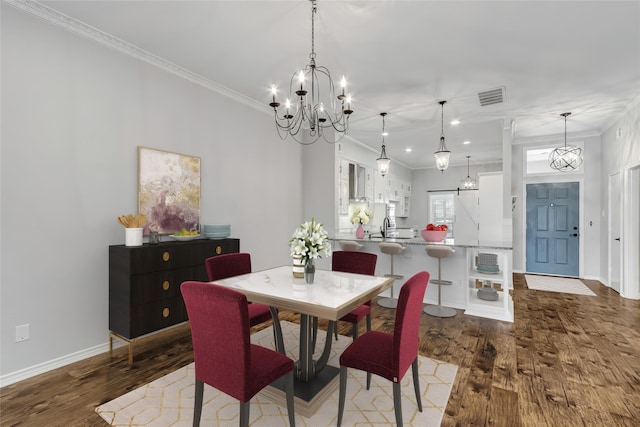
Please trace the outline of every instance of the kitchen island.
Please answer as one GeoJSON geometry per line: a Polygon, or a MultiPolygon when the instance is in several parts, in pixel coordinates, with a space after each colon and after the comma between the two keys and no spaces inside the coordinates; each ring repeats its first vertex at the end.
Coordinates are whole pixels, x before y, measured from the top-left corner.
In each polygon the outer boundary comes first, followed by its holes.
{"type": "MultiPolygon", "coordinates": [[[[425,241],[422,237],[414,238],[383,238],[379,236],[367,236],[363,239],[357,239],[353,233],[338,234],[332,238],[334,250],[340,250],[340,241],[356,241],[364,246],[359,250],[378,254],[376,275],[381,276],[390,272],[390,256],[382,253],[379,249],[379,242],[396,242],[407,248],[400,254],[394,257],[394,273],[405,276],[394,283],[394,296],[398,296],[401,285],[418,271],[427,270],[433,279],[438,277],[438,260],[427,255],[425,249],[426,245],[446,245],[455,248],[456,252],[451,256],[442,260],[442,278],[453,282],[452,286],[442,286],[442,306],[464,310],[465,314],[513,322],[513,304],[509,291],[512,287],[512,243],[493,241],[465,241],[450,239],[437,243],[425,241]],[[497,255],[498,271],[494,273],[479,272],[477,268],[478,254],[493,254],[497,255]],[[489,286],[497,290],[498,301],[487,301],[478,298],[478,289],[483,286],[489,286]]],[[[438,285],[429,284],[423,301],[428,304],[437,304],[438,285]]],[[[390,296],[390,292],[386,292],[382,295],[390,296]]]]}

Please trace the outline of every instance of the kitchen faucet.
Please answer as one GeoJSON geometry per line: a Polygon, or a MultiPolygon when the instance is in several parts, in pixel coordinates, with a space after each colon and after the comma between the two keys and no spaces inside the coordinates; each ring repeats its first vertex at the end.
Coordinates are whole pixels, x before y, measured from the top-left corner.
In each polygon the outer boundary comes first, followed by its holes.
{"type": "Polygon", "coordinates": [[[384,238],[386,238],[388,230],[391,225],[390,217],[386,216],[383,221],[383,228],[381,231],[383,239],[384,238]]]}

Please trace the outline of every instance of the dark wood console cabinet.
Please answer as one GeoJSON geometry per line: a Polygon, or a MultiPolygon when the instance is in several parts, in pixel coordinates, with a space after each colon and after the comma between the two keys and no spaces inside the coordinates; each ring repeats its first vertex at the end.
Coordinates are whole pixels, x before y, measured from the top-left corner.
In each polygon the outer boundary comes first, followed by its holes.
{"type": "Polygon", "coordinates": [[[114,337],[124,341],[129,345],[129,365],[133,362],[132,343],[136,338],[187,321],[186,309],[179,289],[182,282],[189,280],[208,281],[204,262],[206,258],[227,253],[239,252],[239,239],[210,240],[206,239],[197,239],[189,242],[168,241],[153,245],[146,244],[135,247],[116,245],[109,247],[109,312],[110,350],[114,337]]]}

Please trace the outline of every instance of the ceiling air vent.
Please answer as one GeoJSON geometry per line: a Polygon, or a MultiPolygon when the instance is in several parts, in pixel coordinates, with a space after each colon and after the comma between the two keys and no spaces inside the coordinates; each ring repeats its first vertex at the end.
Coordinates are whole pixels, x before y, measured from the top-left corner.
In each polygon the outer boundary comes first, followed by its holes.
{"type": "Polygon", "coordinates": [[[504,87],[494,89],[478,93],[479,100],[482,107],[487,106],[495,104],[504,103],[504,87]]]}

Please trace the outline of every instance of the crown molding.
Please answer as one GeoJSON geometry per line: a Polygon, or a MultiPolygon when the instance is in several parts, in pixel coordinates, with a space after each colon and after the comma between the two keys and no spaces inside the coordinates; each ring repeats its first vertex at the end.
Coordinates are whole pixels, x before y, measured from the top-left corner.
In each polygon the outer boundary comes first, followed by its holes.
{"type": "Polygon", "coordinates": [[[640,91],[638,91],[625,105],[620,111],[615,114],[613,114],[610,118],[600,130],[600,134],[603,134],[612,127],[628,113],[638,106],[640,103],[640,91]]]}
{"type": "Polygon", "coordinates": [[[107,47],[128,55],[210,90],[262,112],[272,114],[271,109],[255,100],[188,70],[138,47],[62,13],[37,1],[29,0],[1,0],[5,3],[50,23],[82,37],[99,43],[107,47]]]}
{"type": "MultiPolygon", "coordinates": [[[[563,142],[564,140],[564,134],[553,134],[549,135],[543,135],[532,137],[520,138],[512,142],[512,146],[521,145],[526,145],[530,144],[534,145],[538,144],[557,143],[558,141],[563,142]]],[[[601,133],[598,131],[586,131],[582,132],[568,133],[567,136],[567,140],[575,141],[587,138],[597,137],[601,137],[601,133]]]]}

